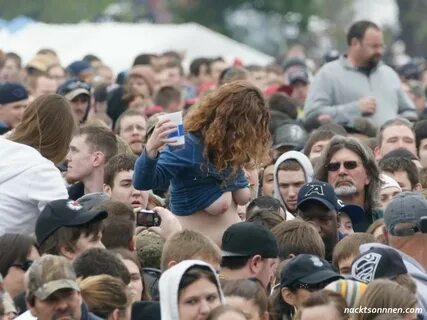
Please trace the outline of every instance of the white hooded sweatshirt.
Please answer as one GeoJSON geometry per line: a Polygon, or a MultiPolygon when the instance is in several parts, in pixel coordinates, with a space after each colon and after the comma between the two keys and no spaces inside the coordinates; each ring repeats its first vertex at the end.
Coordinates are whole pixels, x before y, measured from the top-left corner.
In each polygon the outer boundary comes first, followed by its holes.
{"type": "Polygon", "coordinates": [[[220,284],[220,282],[215,270],[208,264],[202,261],[196,260],[185,260],[167,270],[161,275],[159,284],[161,315],[161,320],[179,320],[178,299],[179,284],[182,277],[189,268],[196,266],[208,267],[213,273],[216,279],[216,284],[219,289],[219,297],[222,304],[224,299],[220,284]]]}
{"type": "Polygon", "coordinates": [[[295,218],[293,214],[289,212],[286,205],[284,200],[281,195],[279,186],[278,177],[278,169],[280,165],[285,161],[291,159],[296,160],[300,164],[303,169],[305,178],[305,183],[308,183],[312,181],[314,172],[313,171],[313,167],[308,157],[302,153],[297,151],[288,151],[281,155],[276,161],[274,167],[274,184],[273,182],[274,190],[274,197],[280,201],[284,208],[286,208],[286,220],[291,220],[295,218]]]}
{"type": "Polygon", "coordinates": [[[51,161],[45,158],[36,150],[29,146],[11,141],[6,139],[0,138],[0,235],[7,233],[12,233],[33,234],[36,221],[40,213],[48,202],[58,199],[67,199],[68,195],[64,181],[59,171],[51,161]]]}

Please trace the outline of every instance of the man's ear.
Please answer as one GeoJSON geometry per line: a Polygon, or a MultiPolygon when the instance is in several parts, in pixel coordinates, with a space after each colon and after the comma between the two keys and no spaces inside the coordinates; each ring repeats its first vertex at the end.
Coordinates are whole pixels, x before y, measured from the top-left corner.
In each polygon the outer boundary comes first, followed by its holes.
{"type": "Polygon", "coordinates": [[[99,151],[96,151],[92,153],[92,166],[95,167],[99,167],[105,165],[105,156],[103,152],[99,151]]]}
{"type": "Polygon", "coordinates": [[[103,183],[103,187],[104,193],[105,193],[111,198],[112,189],[110,185],[104,184],[103,183]]]}
{"type": "Polygon", "coordinates": [[[73,250],[69,247],[65,245],[63,245],[59,247],[59,254],[67,259],[71,261],[75,258],[76,254],[75,254],[74,250],[73,250]]]}
{"type": "Polygon", "coordinates": [[[250,272],[254,275],[257,275],[261,270],[264,266],[263,262],[263,258],[259,255],[255,255],[255,256],[249,258],[249,262],[248,260],[250,272]]]}
{"type": "Polygon", "coordinates": [[[421,192],[423,189],[421,183],[416,183],[412,191],[417,192],[421,192]]]}
{"type": "Polygon", "coordinates": [[[168,262],[167,267],[169,269],[177,264],[177,262],[173,260],[172,260],[168,262]]]}
{"type": "Polygon", "coordinates": [[[382,230],[385,242],[388,244],[389,242],[389,235],[385,225],[383,227],[382,225],[382,230]]]}
{"type": "Polygon", "coordinates": [[[288,304],[292,306],[295,306],[295,296],[287,287],[281,289],[281,295],[283,300],[288,304]]]}
{"type": "Polygon", "coordinates": [[[134,252],[136,251],[136,236],[134,235],[130,240],[128,246],[129,251],[134,252]]]}
{"type": "Polygon", "coordinates": [[[374,149],[374,153],[375,159],[378,163],[379,159],[380,161],[382,157],[381,152],[381,148],[378,146],[377,145],[374,149]]]}

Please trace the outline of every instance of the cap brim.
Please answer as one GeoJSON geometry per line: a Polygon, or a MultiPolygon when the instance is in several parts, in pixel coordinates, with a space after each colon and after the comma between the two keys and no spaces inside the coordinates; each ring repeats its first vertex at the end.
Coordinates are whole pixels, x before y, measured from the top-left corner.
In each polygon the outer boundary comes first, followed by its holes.
{"type": "Polygon", "coordinates": [[[38,299],[43,300],[47,299],[49,296],[59,290],[64,289],[72,289],[77,291],[81,291],[76,281],[75,280],[67,279],[60,279],[62,280],[57,280],[49,282],[45,284],[33,293],[38,299]]]}
{"type": "Polygon", "coordinates": [[[318,197],[308,197],[310,198],[306,198],[299,202],[297,205],[298,208],[307,203],[315,201],[315,202],[319,202],[325,206],[330,210],[336,210],[336,208],[333,204],[326,200],[322,198],[318,197]]]}
{"type": "Polygon", "coordinates": [[[78,88],[64,95],[65,99],[66,99],[70,101],[77,97],[79,95],[83,94],[89,96],[90,96],[90,92],[87,90],[82,88],[78,88]]]}
{"type": "Polygon", "coordinates": [[[298,283],[299,282],[306,284],[316,284],[329,280],[334,281],[342,278],[343,277],[339,274],[330,270],[321,270],[321,271],[313,273],[305,277],[298,279],[298,283]]]}
{"type": "Polygon", "coordinates": [[[363,221],[364,219],[365,211],[360,206],[354,205],[348,204],[350,205],[346,205],[338,210],[341,212],[346,213],[349,217],[352,223],[353,224],[357,224],[363,221]]]}
{"type": "Polygon", "coordinates": [[[248,254],[236,253],[227,251],[223,251],[222,249],[222,257],[248,257],[252,255],[254,254],[248,254]]]}
{"type": "Polygon", "coordinates": [[[297,82],[302,82],[306,84],[310,83],[308,82],[310,81],[306,78],[302,77],[299,77],[295,78],[289,81],[290,84],[292,85],[296,83],[297,82]]]}
{"type": "Polygon", "coordinates": [[[96,212],[97,213],[87,212],[87,210],[84,214],[76,215],[75,219],[72,220],[74,221],[70,221],[66,226],[73,227],[83,225],[90,222],[98,220],[102,220],[106,218],[107,218],[108,214],[106,211],[96,212]]]}

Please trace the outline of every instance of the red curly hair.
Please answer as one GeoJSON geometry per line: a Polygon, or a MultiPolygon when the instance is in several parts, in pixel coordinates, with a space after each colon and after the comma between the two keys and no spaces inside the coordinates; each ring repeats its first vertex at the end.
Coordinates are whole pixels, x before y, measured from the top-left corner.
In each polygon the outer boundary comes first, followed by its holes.
{"type": "Polygon", "coordinates": [[[185,122],[185,129],[189,132],[201,134],[201,140],[204,145],[204,157],[220,171],[231,167],[233,177],[243,166],[258,165],[269,160],[268,152],[270,148],[271,138],[269,130],[270,113],[262,92],[247,81],[235,81],[224,85],[203,98],[197,107],[187,115],[185,122]]]}

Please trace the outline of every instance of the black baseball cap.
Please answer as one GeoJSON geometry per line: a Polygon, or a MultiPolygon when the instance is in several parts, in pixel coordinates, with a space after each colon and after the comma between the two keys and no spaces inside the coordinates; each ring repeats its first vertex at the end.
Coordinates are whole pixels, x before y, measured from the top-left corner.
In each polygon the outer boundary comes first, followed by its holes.
{"type": "Polygon", "coordinates": [[[281,279],[281,288],[286,287],[291,287],[297,284],[315,285],[318,284],[326,284],[342,278],[341,275],[334,271],[331,265],[324,259],[315,255],[305,254],[299,254],[288,262],[283,268],[280,275],[281,279]]]}
{"type": "Polygon", "coordinates": [[[307,203],[315,201],[320,203],[326,207],[330,210],[334,210],[338,213],[342,212],[347,213],[353,224],[357,224],[361,222],[364,218],[365,212],[363,208],[359,206],[350,204],[345,204],[337,197],[335,192],[332,186],[328,183],[320,181],[313,181],[303,185],[298,194],[297,203],[298,208],[307,203]]]}
{"type": "Polygon", "coordinates": [[[48,203],[42,211],[36,222],[35,231],[38,244],[40,245],[51,235],[58,229],[61,227],[77,227],[91,222],[105,219],[108,215],[108,213],[104,211],[98,212],[92,212],[85,210],[81,204],[73,200],[62,199],[60,200],[56,200],[48,203]]]}
{"type": "Polygon", "coordinates": [[[259,255],[264,258],[276,258],[278,255],[278,246],[275,238],[271,231],[259,223],[249,222],[240,222],[229,227],[223,234],[221,248],[223,257],[246,257],[257,255],[259,255]]]}
{"type": "Polygon", "coordinates": [[[337,210],[338,203],[338,199],[332,186],[328,183],[320,181],[312,181],[314,182],[307,183],[302,186],[298,193],[297,202],[297,207],[299,208],[303,205],[309,202],[319,202],[330,210],[337,210]]]}
{"type": "Polygon", "coordinates": [[[369,283],[375,279],[380,278],[387,278],[392,279],[399,275],[408,273],[406,266],[405,266],[402,258],[397,251],[391,248],[381,247],[374,247],[360,255],[353,261],[351,269],[351,276],[357,280],[365,283],[369,283]]]}

